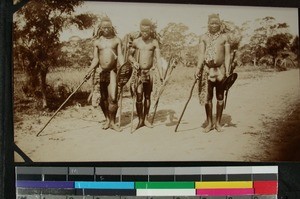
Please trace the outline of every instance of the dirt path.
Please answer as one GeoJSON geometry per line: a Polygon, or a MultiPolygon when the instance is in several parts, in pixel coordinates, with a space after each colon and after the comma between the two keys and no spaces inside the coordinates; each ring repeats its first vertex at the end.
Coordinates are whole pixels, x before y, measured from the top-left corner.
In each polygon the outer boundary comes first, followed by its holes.
{"type": "MultiPolygon", "coordinates": [[[[227,107],[224,111],[223,116],[224,132],[220,133],[213,131],[206,134],[202,132],[202,127],[205,120],[204,108],[199,105],[196,93],[192,98],[177,132],[174,131],[178,118],[186,101],[189,91],[185,90],[180,100],[168,99],[165,95],[161,98],[153,130],[145,127],[130,134],[131,99],[124,98],[122,119],[123,132],[119,133],[109,130],[103,131],[99,122],[103,117],[100,111],[93,110],[90,106],[83,107],[75,106],[62,111],[45,130],[39,138],[35,136],[40,128],[45,124],[49,116],[25,117],[22,123],[16,123],[15,130],[15,141],[22,150],[36,162],[67,161],[198,161],[270,161],[275,160],[274,153],[278,153],[279,148],[274,147],[284,138],[285,129],[282,128],[285,119],[299,109],[299,69],[276,73],[272,73],[260,79],[250,80],[239,80],[230,90],[227,107]]],[[[20,157],[16,154],[16,160],[21,161],[20,157]]],[[[294,123],[299,124],[299,116],[294,123]]],[[[135,116],[134,126],[138,123],[135,116]]],[[[290,131],[289,136],[292,136],[290,131]]]]}

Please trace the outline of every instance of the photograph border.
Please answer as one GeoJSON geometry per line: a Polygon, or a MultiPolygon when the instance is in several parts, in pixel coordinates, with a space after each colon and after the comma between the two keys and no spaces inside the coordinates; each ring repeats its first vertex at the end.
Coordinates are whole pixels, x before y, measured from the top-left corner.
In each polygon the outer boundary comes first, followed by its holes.
{"type": "MultiPolygon", "coordinates": [[[[2,163],[0,167],[1,179],[0,178],[1,197],[6,198],[16,198],[15,191],[15,175],[14,170],[15,166],[96,166],[119,167],[144,166],[142,167],[159,166],[167,167],[172,166],[233,166],[237,165],[241,166],[268,165],[279,165],[279,173],[283,169],[282,171],[292,170],[295,168],[300,168],[300,162],[217,162],[95,162],[62,162],[56,163],[52,162],[34,163],[14,163],[14,152],[15,148],[13,144],[14,143],[13,126],[13,100],[12,75],[12,13],[23,5],[12,6],[12,0],[0,1],[1,10],[0,11],[0,29],[1,33],[0,42],[0,49],[4,49],[1,53],[0,62],[1,87],[0,94],[1,110],[0,118],[1,130],[0,134],[1,146],[0,150],[2,163]]],[[[189,1],[165,1],[113,1],[102,1],[105,2],[121,2],[152,3],[183,4],[212,5],[244,6],[267,7],[291,7],[298,8],[298,24],[299,22],[299,11],[300,6],[299,2],[291,0],[282,1],[278,0],[272,1],[263,0],[259,1],[233,0],[228,1],[214,0],[206,0],[199,2],[195,0],[189,1]]],[[[300,171],[296,173],[300,176],[300,171]]],[[[29,0],[25,0],[24,2],[26,3],[29,0]]]]}

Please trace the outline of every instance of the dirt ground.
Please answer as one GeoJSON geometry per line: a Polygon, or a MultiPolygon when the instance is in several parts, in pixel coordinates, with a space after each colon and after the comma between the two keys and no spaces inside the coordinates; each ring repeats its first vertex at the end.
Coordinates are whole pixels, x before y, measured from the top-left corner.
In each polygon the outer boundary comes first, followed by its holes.
{"type": "MultiPolygon", "coordinates": [[[[173,132],[189,94],[189,89],[183,89],[180,97],[173,98],[163,94],[160,101],[154,123],[154,128],[148,128],[144,127],[131,133],[131,127],[130,123],[132,104],[131,98],[125,97],[123,101],[122,120],[121,125],[124,131],[120,132],[101,129],[104,117],[100,109],[95,109],[91,106],[83,106],[76,104],[61,111],[38,137],[36,135],[50,117],[51,113],[42,113],[38,115],[24,114],[22,120],[15,121],[15,143],[35,162],[98,161],[102,162],[111,161],[242,161],[260,162],[265,161],[300,161],[300,150],[297,145],[300,141],[300,114],[299,69],[295,69],[287,71],[266,73],[263,77],[254,79],[238,79],[229,92],[227,106],[223,113],[222,123],[224,131],[218,132],[214,130],[208,133],[202,133],[205,120],[204,107],[199,105],[196,89],[184,115],[177,132],[173,132]]],[[[23,160],[17,153],[14,158],[17,162],[23,160]]],[[[134,127],[138,124],[136,114],[133,121],[134,127]]],[[[192,85],[192,79],[186,85],[192,85]]]]}

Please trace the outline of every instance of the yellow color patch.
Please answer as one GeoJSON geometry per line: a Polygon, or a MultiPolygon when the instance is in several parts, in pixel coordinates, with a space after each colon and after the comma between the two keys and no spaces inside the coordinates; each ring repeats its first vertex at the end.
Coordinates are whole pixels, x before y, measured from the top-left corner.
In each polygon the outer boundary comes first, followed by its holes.
{"type": "Polygon", "coordinates": [[[253,188],[253,181],[235,181],[233,182],[221,181],[219,182],[195,182],[195,188],[197,189],[206,188],[204,189],[213,188],[253,188]]]}

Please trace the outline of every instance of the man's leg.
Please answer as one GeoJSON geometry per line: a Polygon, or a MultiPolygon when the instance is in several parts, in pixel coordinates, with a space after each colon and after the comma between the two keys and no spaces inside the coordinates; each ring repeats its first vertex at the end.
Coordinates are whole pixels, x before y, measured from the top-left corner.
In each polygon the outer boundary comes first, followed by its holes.
{"type": "Polygon", "coordinates": [[[137,126],[136,129],[140,128],[140,127],[144,126],[144,119],[143,104],[142,99],[143,101],[143,84],[139,84],[137,87],[136,100],[136,108],[139,121],[137,126]]]}
{"type": "Polygon", "coordinates": [[[222,115],[224,107],[224,91],[223,87],[222,82],[218,82],[216,86],[217,105],[216,108],[216,123],[215,128],[218,132],[222,132],[223,130],[221,124],[222,115]]]}
{"type": "Polygon", "coordinates": [[[205,104],[206,117],[207,119],[206,118],[207,125],[204,129],[204,132],[207,133],[213,129],[212,114],[212,112],[213,108],[212,110],[213,104],[212,105],[213,91],[213,87],[212,82],[208,81],[207,100],[207,101],[205,104]]]}
{"type": "Polygon", "coordinates": [[[117,85],[116,74],[114,71],[111,71],[110,74],[110,81],[108,93],[109,97],[109,127],[117,131],[121,131],[120,127],[116,125],[115,120],[116,120],[116,116],[118,108],[117,99],[117,93],[118,89],[117,85]]]}
{"type": "Polygon", "coordinates": [[[93,74],[93,78],[92,81],[93,85],[92,96],[92,105],[95,109],[96,108],[99,106],[100,102],[100,96],[101,98],[100,89],[100,73],[98,67],[93,74]]]}
{"type": "Polygon", "coordinates": [[[152,128],[153,127],[149,121],[148,122],[148,118],[151,102],[151,90],[152,92],[151,86],[151,82],[149,83],[144,83],[144,94],[145,98],[144,101],[144,113],[143,118],[145,126],[150,127],[148,128],[152,128]]]}
{"type": "Polygon", "coordinates": [[[108,129],[109,128],[108,107],[108,83],[102,82],[100,84],[100,92],[101,96],[100,100],[100,104],[99,104],[101,108],[106,119],[106,122],[104,123],[102,128],[104,129],[108,129]]]}

